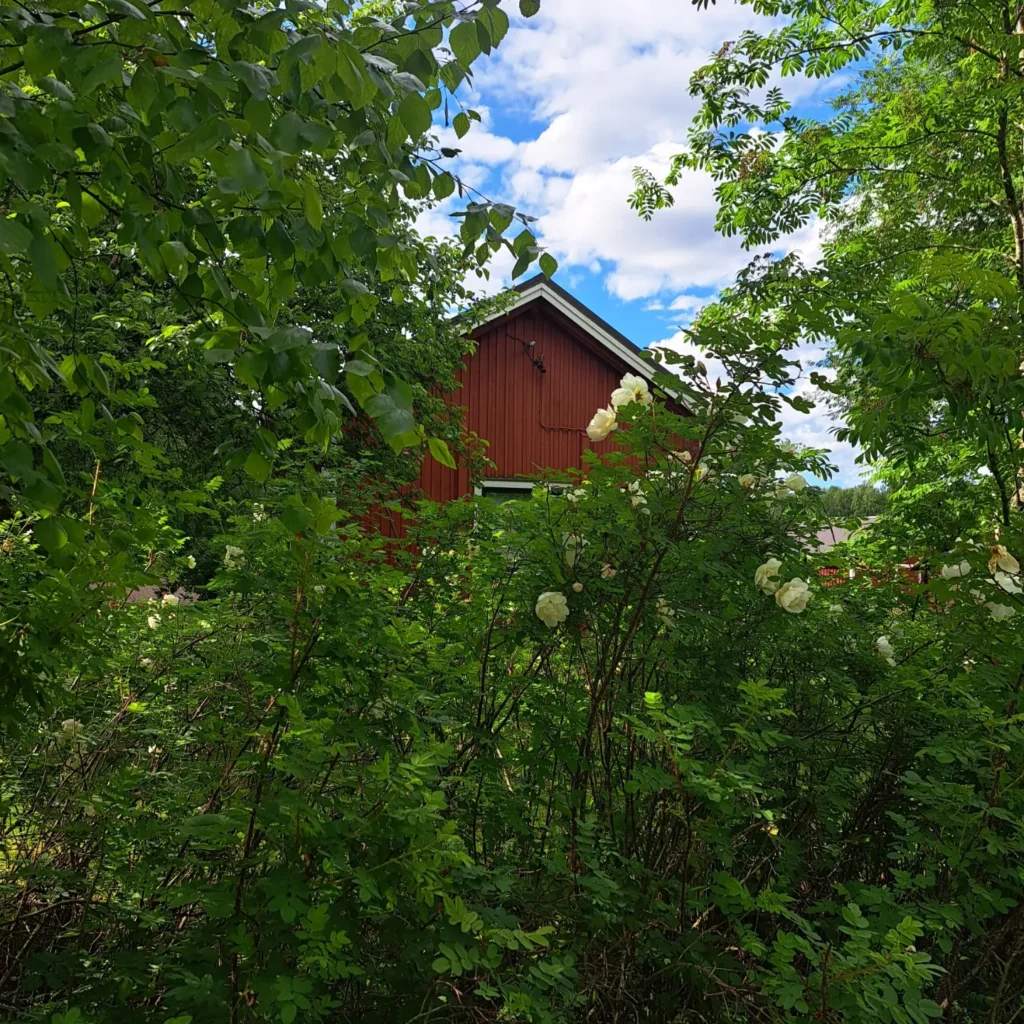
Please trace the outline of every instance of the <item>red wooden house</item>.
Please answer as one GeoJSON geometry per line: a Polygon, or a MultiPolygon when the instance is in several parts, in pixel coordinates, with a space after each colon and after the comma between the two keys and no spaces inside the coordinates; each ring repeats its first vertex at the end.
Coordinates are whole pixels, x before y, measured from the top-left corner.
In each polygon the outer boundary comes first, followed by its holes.
{"type": "MultiPolygon", "coordinates": [[[[581,467],[585,450],[608,451],[614,449],[614,437],[596,444],[589,439],[585,430],[596,410],[609,404],[610,395],[626,372],[651,380],[652,364],[641,357],[641,349],[561,287],[540,274],[516,286],[517,301],[506,314],[476,327],[469,335],[477,344],[460,374],[461,389],[452,396],[453,403],[466,407],[464,427],[489,442],[487,456],[494,465],[476,483],[479,492],[496,496],[529,490],[541,469],[566,470],[581,467]]],[[[443,502],[470,494],[474,484],[467,469],[450,470],[427,458],[418,485],[431,500],[443,502]]]]}

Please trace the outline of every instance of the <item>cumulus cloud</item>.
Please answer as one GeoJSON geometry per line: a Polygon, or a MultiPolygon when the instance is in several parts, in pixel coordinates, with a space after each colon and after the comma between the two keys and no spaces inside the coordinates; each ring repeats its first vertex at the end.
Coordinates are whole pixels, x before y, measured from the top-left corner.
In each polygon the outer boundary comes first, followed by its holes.
{"type": "MultiPolygon", "coordinates": [[[[716,204],[713,181],[706,175],[688,172],[674,192],[675,206],[645,223],[627,205],[634,166],[642,166],[662,178],[673,156],[681,151],[698,102],[687,91],[690,77],[714,51],[746,29],[766,29],[771,23],[747,6],[726,1],[703,13],[681,3],[624,3],[620,0],[545,0],[536,18],[519,18],[512,0],[505,0],[512,28],[492,58],[480,61],[467,102],[483,117],[461,141],[450,128],[439,128],[441,144],[462,150],[451,168],[480,191],[539,217],[535,228],[541,242],[560,260],[559,282],[573,289],[589,275],[599,275],[609,295],[684,325],[755,255],[715,231],[716,204]]],[[[801,443],[831,448],[845,480],[856,480],[852,448],[836,444],[827,410],[821,405],[809,416],[785,408],[785,431],[801,443]]],[[[780,241],[775,251],[798,252],[805,263],[815,263],[822,253],[818,226],[813,223],[780,241]]],[[[798,103],[822,88],[822,83],[788,78],[783,85],[787,96],[798,103]]],[[[425,215],[422,225],[453,233],[458,227],[445,210],[425,215]]],[[[504,258],[494,266],[488,292],[507,282],[512,261],[504,258]]],[[[688,352],[682,334],[665,339],[665,343],[688,352]]],[[[639,345],[655,339],[635,336],[639,345]]],[[[721,368],[709,365],[713,378],[721,368]]]]}
{"type": "MultiPolygon", "coordinates": [[[[856,460],[859,451],[848,442],[839,442],[834,435],[838,425],[819,390],[811,381],[810,374],[815,371],[828,379],[834,379],[835,372],[831,367],[821,366],[827,351],[815,344],[804,344],[793,349],[792,358],[801,366],[795,384],[786,390],[789,396],[809,399],[815,406],[808,414],[799,411],[782,401],[779,416],[782,436],[804,446],[828,450],[830,462],[837,468],[836,475],[828,482],[848,486],[857,483],[864,469],[856,460]]],[[[708,378],[713,385],[719,380],[726,383],[730,377],[721,361],[708,355],[704,348],[697,346],[684,332],[678,332],[656,343],[658,346],[697,358],[706,365],[708,378]]]]}
{"type": "MultiPolygon", "coordinates": [[[[449,128],[442,132],[442,144],[463,149],[455,170],[471,169],[478,188],[484,167],[492,172],[491,184],[502,198],[540,217],[537,233],[565,268],[598,266],[606,272],[605,288],[623,301],[646,299],[666,304],[671,297],[692,288],[718,288],[729,282],[751,257],[736,238],[725,239],[713,230],[717,207],[712,179],[696,172],[687,174],[675,192],[675,207],[645,224],[627,206],[634,166],[643,166],[662,178],[672,157],[683,149],[686,132],[699,104],[689,93],[689,78],[722,44],[750,28],[767,28],[772,23],[739,3],[722,3],[704,13],[669,4],[624,4],[619,0],[557,0],[544,4],[534,19],[518,18],[511,4],[512,28],[492,59],[479,64],[470,100],[484,119],[460,141],[449,128]],[[518,142],[495,130],[492,114],[499,106],[507,120],[516,119],[518,142]]],[[[813,227],[782,243],[780,249],[818,251],[813,227]]],[[[795,78],[786,81],[786,95],[798,99],[821,86],[795,78]]]]}

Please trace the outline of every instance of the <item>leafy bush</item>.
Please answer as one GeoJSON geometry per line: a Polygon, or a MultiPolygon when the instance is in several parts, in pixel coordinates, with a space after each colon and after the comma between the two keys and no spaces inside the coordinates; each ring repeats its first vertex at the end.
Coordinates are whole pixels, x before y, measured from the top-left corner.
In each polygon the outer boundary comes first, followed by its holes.
{"type": "MultiPolygon", "coordinates": [[[[330,500],[277,488],[261,512],[236,514],[207,597],[194,603],[114,604],[84,617],[77,640],[51,655],[65,686],[53,704],[5,741],[5,1000],[26,1020],[77,1012],[82,1020],[513,1020],[550,1022],[586,1019],[925,1021],[955,1004],[958,1020],[984,1020],[1019,984],[1002,966],[1021,942],[1020,903],[1017,691],[1024,668],[1013,620],[992,618],[993,606],[1015,604],[1013,556],[996,551],[1003,587],[986,579],[990,554],[966,537],[954,557],[960,574],[921,583],[888,565],[829,588],[803,542],[825,514],[798,471],[823,471],[821,455],[778,443],[774,389],[743,385],[757,374],[783,384],[792,370],[754,326],[725,353],[733,385],[715,390],[695,366],[688,383],[663,375],[694,415],[678,416],[645,394],[615,410],[622,451],[590,465],[586,480],[539,486],[529,501],[423,506],[415,540],[391,555],[330,500]],[[940,965],[950,952],[968,966],[955,983],[940,965]]],[[[7,577],[41,571],[32,536],[11,531],[2,564],[7,577]]],[[[170,557],[183,569],[187,546],[170,557]]]]}

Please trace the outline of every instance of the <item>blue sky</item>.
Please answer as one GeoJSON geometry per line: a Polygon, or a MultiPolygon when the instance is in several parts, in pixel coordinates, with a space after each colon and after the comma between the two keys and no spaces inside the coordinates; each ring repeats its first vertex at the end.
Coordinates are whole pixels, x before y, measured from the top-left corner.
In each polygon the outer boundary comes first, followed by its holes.
{"type": "MultiPolygon", "coordinates": [[[[483,117],[460,142],[450,130],[440,130],[442,144],[462,148],[453,170],[491,199],[506,202],[539,218],[535,227],[542,242],[560,262],[556,280],[639,345],[662,343],[686,349],[677,325],[689,322],[699,307],[730,281],[752,256],[736,241],[716,234],[713,183],[703,175],[689,174],[675,190],[675,207],[645,224],[627,206],[632,169],[639,164],[663,175],[671,156],[681,150],[697,103],[688,93],[688,79],[712,52],[747,29],[768,27],[745,6],[726,0],[707,11],[696,11],[687,0],[542,0],[540,14],[526,21],[518,15],[518,0],[502,0],[512,27],[497,51],[478,60],[472,89],[461,93],[466,106],[477,109],[483,117]]],[[[853,450],[834,441],[827,413],[821,407],[808,416],[786,411],[785,433],[798,442],[831,447],[841,483],[858,482],[853,450]]],[[[841,84],[789,79],[782,84],[798,113],[817,113],[841,84]]],[[[819,248],[818,230],[813,223],[778,245],[813,260],[819,248]]],[[[431,234],[451,233],[450,203],[422,218],[421,228],[431,234]]],[[[508,283],[512,260],[498,259],[487,291],[508,283]]],[[[805,368],[822,356],[820,351],[803,352],[805,368]]],[[[808,380],[797,389],[810,394],[808,380]]]]}

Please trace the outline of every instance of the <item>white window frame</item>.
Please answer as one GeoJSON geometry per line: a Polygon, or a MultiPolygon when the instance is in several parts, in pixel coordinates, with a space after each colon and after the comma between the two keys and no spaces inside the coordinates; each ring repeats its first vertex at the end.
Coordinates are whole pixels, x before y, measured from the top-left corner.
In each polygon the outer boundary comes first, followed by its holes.
{"type": "Polygon", "coordinates": [[[474,486],[474,495],[479,496],[487,496],[487,488],[505,490],[512,490],[530,492],[537,486],[537,482],[525,480],[512,480],[488,478],[474,486]]]}

